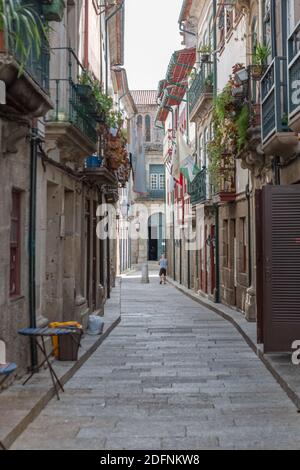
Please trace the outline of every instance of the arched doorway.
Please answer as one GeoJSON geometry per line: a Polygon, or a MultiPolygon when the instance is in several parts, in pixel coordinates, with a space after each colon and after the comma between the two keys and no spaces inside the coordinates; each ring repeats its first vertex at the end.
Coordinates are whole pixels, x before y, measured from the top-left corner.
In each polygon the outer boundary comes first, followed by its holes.
{"type": "Polygon", "coordinates": [[[149,217],[148,222],[148,261],[158,261],[163,253],[165,252],[165,217],[163,213],[156,213],[149,217]]]}

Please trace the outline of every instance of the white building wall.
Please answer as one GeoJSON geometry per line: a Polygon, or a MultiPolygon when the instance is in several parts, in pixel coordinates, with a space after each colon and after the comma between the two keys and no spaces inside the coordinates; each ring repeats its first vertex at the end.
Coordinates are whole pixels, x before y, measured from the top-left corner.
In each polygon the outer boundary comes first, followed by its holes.
{"type": "Polygon", "coordinates": [[[237,63],[241,63],[246,64],[246,30],[245,17],[242,17],[240,21],[237,26],[236,31],[233,30],[233,32],[229,40],[226,39],[225,47],[222,53],[218,55],[218,72],[217,83],[218,93],[222,91],[228,81],[230,76],[232,72],[232,66],[237,63]]]}

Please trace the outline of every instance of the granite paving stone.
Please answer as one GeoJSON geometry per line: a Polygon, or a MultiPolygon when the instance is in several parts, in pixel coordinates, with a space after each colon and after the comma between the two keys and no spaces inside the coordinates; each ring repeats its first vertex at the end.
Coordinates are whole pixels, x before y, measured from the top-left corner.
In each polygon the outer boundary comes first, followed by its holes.
{"type": "Polygon", "coordinates": [[[236,329],[227,321],[185,295],[170,285],[160,286],[157,277],[150,276],[150,284],[141,284],[138,272],[133,275],[122,276],[121,305],[122,322],[66,385],[60,403],[53,399],[14,443],[12,449],[142,449],[146,450],[161,449],[298,449],[300,445],[300,417],[295,406],[236,329]]]}

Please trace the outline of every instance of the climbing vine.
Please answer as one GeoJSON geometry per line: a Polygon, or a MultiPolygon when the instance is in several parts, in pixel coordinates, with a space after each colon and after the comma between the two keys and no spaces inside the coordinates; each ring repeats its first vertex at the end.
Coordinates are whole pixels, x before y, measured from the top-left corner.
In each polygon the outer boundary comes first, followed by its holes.
{"type": "Polygon", "coordinates": [[[247,141],[247,132],[249,125],[249,105],[244,95],[236,96],[235,91],[237,84],[232,76],[223,90],[215,99],[213,107],[213,119],[214,137],[208,145],[210,160],[209,171],[213,178],[219,174],[221,166],[224,162],[224,157],[229,157],[234,158],[238,155],[245,145],[247,141]]]}

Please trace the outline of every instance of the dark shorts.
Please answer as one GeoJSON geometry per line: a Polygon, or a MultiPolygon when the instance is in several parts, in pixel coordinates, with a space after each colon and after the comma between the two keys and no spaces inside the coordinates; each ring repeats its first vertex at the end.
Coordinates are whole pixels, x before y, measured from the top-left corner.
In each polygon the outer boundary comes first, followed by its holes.
{"type": "Polygon", "coordinates": [[[161,268],[159,272],[159,276],[163,276],[162,275],[166,276],[167,274],[167,272],[165,268],[161,268]]]}

